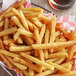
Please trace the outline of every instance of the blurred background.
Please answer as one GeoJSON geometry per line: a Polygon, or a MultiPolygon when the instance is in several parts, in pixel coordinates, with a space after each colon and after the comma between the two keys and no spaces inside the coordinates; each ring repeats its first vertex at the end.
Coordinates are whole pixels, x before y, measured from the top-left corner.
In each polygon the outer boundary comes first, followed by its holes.
{"type": "MultiPolygon", "coordinates": [[[[48,0],[31,0],[31,2],[41,6],[52,12],[58,16],[59,17],[65,15],[71,15],[76,16],[76,0],[75,2],[73,6],[73,7],[70,8],[66,10],[61,11],[57,11],[52,8],[49,4],[48,0]]],[[[33,5],[32,5],[32,7],[37,7],[33,5]]]]}

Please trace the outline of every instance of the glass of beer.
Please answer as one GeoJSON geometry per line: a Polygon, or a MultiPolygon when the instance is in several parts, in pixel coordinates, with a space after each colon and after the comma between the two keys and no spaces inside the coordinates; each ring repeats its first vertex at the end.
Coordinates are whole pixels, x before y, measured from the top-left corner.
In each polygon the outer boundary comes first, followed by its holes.
{"type": "Polygon", "coordinates": [[[73,6],[75,2],[75,0],[49,0],[50,5],[55,9],[58,10],[65,10],[73,6]]]}

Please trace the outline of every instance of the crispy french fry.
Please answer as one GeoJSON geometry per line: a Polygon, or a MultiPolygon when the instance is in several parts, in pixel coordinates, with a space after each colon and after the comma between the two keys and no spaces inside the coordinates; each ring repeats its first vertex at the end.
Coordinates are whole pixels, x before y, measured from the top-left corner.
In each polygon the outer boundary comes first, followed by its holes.
{"type": "Polygon", "coordinates": [[[69,55],[67,60],[71,60],[73,56],[74,48],[74,46],[71,46],[69,50],[69,54],[67,55],[69,55]]]}
{"type": "MultiPolygon", "coordinates": [[[[41,42],[39,32],[38,28],[35,27],[34,31],[35,39],[36,37],[36,42],[37,44],[41,44],[41,42]]],[[[43,62],[44,60],[44,55],[43,50],[39,50],[37,51],[36,49],[35,51],[39,52],[40,58],[43,62]]]]}
{"type": "Polygon", "coordinates": [[[12,39],[7,39],[9,40],[5,40],[3,41],[4,45],[9,45],[11,43],[16,43],[16,41],[12,39]]]}
{"type": "Polygon", "coordinates": [[[24,53],[20,53],[20,55],[30,60],[31,60],[31,61],[43,66],[47,67],[49,69],[54,70],[54,67],[44,62],[39,60],[39,59],[33,57],[24,53]]]}
{"type": "Polygon", "coordinates": [[[31,69],[29,69],[29,76],[34,76],[34,71],[31,69]]]}
{"type": "Polygon", "coordinates": [[[25,17],[24,16],[23,12],[22,11],[18,12],[20,13],[21,22],[23,23],[25,29],[28,30],[29,30],[29,28],[25,17]]]}
{"type": "Polygon", "coordinates": [[[16,51],[19,52],[24,51],[33,50],[31,46],[12,46],[8,49],[11,51],[15,51],[14,52],[16,51]]]}
{"type": "Polygon", "coordinates": [[[21,9],[21,10],[34,12],[39,13],[43,13],[43,9],[39,8],[25,8],[21,9]]]}
{"type": "MultiPolygon", "coordinates": [[[[56,20],[56,16],[54,15],[51,20],[51,32],[50,39],[49,43],[53,43],[55,40],[55,32],[56,20]]],[[[53,52],[53,48],[49,50],[51,51],[50,52],[52,53],[53,52]]]]}
{"type": "Polygon", "coordinates": [[[13,27],[11,28],[10,28],[0,32],[0,37],[3,36],[10,34],[11,34],[17,31],[17,27],[13,27]]]}
{"type": "Polygon", "coordinates": [[[60,31],[56,31],[58,32],[55,32],[55,37],[59,36],[60,35],[60,31]]]}
{"type": "MultiPolygon", "coordinates": [[[[8,29],[9,21],[6,17],[5,23],[4,30],[8,29]]],[[[8,35],[6,36],[4,36],[4,40],[8,39],[8,35]]]]}
{"type": "Polygon", "coordinates": [[[21,64],[25,65],[30,68],[37,72],[40,72],[40,69],[39,69],[33,64],[27,61],[20,58],[15,58],[12,60],[21,64]]]}
{"type": "Polygon", "coordinates": [[[55,63],[50,62],[46,62],[51,65],[52,65],[57,69],[63,72],[71,72],[71,71],[67,69],[62,66],[59,65],[55,63]]]}
{"type": "Polygon", "coordinates": [[[34,44],[32,45],[33,49],[48,49],[53,48],[66,47],[71,46],[76,44],[76,41],[74,40],[70,41],[64,42],[58,42],[45,44],[34,44]]]}
{"type": "Polygon", "coordinates": [[[23,44],[23,42],[20,36],[19,36],[17,40],[19,44],[23,44]]]}
{"type": "Polygon", "coordinates": [[[26,1],[22,0],[16,5],[15,4],[15,8],[19,8],[20,6],[24,4],[24,2],[26,1]]]}
{"type": "Polygon", "coordinates": [[[13,13],[6,13],[4,16],[5,18],[9,18],[13,16],[15,16],[15,14],[13,13]]]}
{"type": "Polygon", "coordinates": [[[25,76],[29,76],[28,71],[24,70],[26,71],[22,71],[25,76]]]}
{"type": "Polygon", "coordinates": [[[18,31],[19,33],[25,36],[29,37],[33,37],[33,34],[30,32],[26,30],[22,29],[19,28],[18,31]]]}
{"type": "Polygon", "coordinates": [[[41,28],[40,35],[40,37],[41,43],[44,36],[46,27],[46,25],[43,25],[41,28]]]}
{"type": "Polygon", "coordinates": [[[12,58],[11,58],[7,56],[6,59],[7,57],[9,61],[15,66],[19,69],[22,70],[26,70],[27,68],[27,67],[18,63],[15,63],[12,58]]]}
{"type": "Polygon", "coordinates": [[[19,55],[15,54],[5,50],[1,49],[0,48],[0,53],[11,57],[19,57],[19,55]]]}
{"type": "Polygon", "coordinates": [[[4,21],[1,21],[0,24],[0,28],[3,27],[4,23],[4,21]]]}
{"type": "Polygon", "coordinates": [[[11,18],[19,28],[24,29],[24,28],[19,20],[16,16],[14,16],[11,18]]]}
{"type": "Polygon", "coordinates": [[[34,23],[37,27],[41,28],[41,27],[43,24],[36,18],[32,18],[32,19],[34,23]]]}
{"type": "Polygon", "coordinates": [[[13,37],[15,41],[17,40],[20,34],[17,32],[16,32],[13,37]]]}
{"type": "Polygon", "coordinates": [[[35,75],[36,76],[47,76],[47,75],[57,72],[54,70],[47,70],[45,71],[35,75]]]}
{"type": "Polygon", "coordinates": [[[68,54],[66,53],[52,53],[54,54],[49,54],[48,58],[64,58],[68,57],[68,54]]]}
{"type": "Polygon", "coordinates": [[[73,71],[73,72],[60,74],[55,74],[49,76],[75,76],[76,75],[76,71],[73,71]]]}
{"type": "MultiPolygon", "coordinates": [[[[49,29],[47,29],[45,33],[44,42],[44,43],[48,43],[49,41],[49,29]]],[[[44,51],[44,56],[46,60],[48,57],[48,50],[46,48],[44,51]]]]}

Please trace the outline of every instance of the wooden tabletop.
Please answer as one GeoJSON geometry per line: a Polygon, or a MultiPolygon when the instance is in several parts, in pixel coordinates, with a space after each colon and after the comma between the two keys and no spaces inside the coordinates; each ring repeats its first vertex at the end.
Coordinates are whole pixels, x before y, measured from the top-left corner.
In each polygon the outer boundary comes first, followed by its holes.
{"type": "MultiPolygon", "coordinates": [[[[76,1],[73,7],[65,11],[61,11],[61,12],[55,10],[51,8],[48,2],[48,0],[31,0],[31,2],[32,2],[41,6],[42,6],[47,9],[54,13],[59,17],[60,16],[67,15],[71,15],[76,16],[76,1]]],[[[0,76],[11,76],[7,73],[6,73],[0,66],[0,76]]],[[[32,5],[32,7],[36,7],[34,6],[32,5]]]]}

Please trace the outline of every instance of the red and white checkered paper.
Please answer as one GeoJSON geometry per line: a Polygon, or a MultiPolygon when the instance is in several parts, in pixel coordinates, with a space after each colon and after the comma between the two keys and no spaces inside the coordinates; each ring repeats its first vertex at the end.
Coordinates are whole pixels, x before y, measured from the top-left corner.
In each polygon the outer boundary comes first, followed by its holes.
{"type": "MultiPolygon", "coordinates": [[[[75,30],[76,33],[76,16],[61,16],[61,18],[57,18],[56,21],[61,23],[61,26],[64,28],[68,30],[68,33],[70,30],[75,30]]],[[[8,8],[10,5],[14,3],[17,3],[17,1],[19,1],[19,0],[12,0],[12,3],[11,0],[10,0],[9,5],[7,5],[7,2],[5,2],[5,4],[3,5],[2,11],[8,8]],[[7,7],[6,7],[7,6],[7,7]],[[5,7],[6,7],[6,8],[5,7]]],[[[8,72],[11,76],[14,76],[10,73],[10,71],[9,71],[10,69],[8,69],[8,67],[3,62],[0,62],[0,65],[3,67],[4,70],[6,70],[6,72],[8,72]]],[[[28,7],[31,7],[31,3],[30,3],[30,0],[26,0],[27,2],[23,5],[28,8],[28,7]]],[[[46,17],[51,18],[53,16],[53,13],[47,13],[47,14],[44,14],[46,17]]],[[[17,74],[18,76],[22,76],[22,72],[21,71],[17,74]]],[[[16,71],[17,71],[16,68],[12,68],[14,72],[18,73],[16,71]]],[[[74,70],[76,70],[76,61],[75,61],[75,67],[74,67],[74,70]]],[[[76,48],[75,48],[75,51],[76,51],[76,48]]],[[[73,57],[76,58],[76,56],[73,57]]],[[[9,1],[9,0],[6,1],[9,1]]]]}

